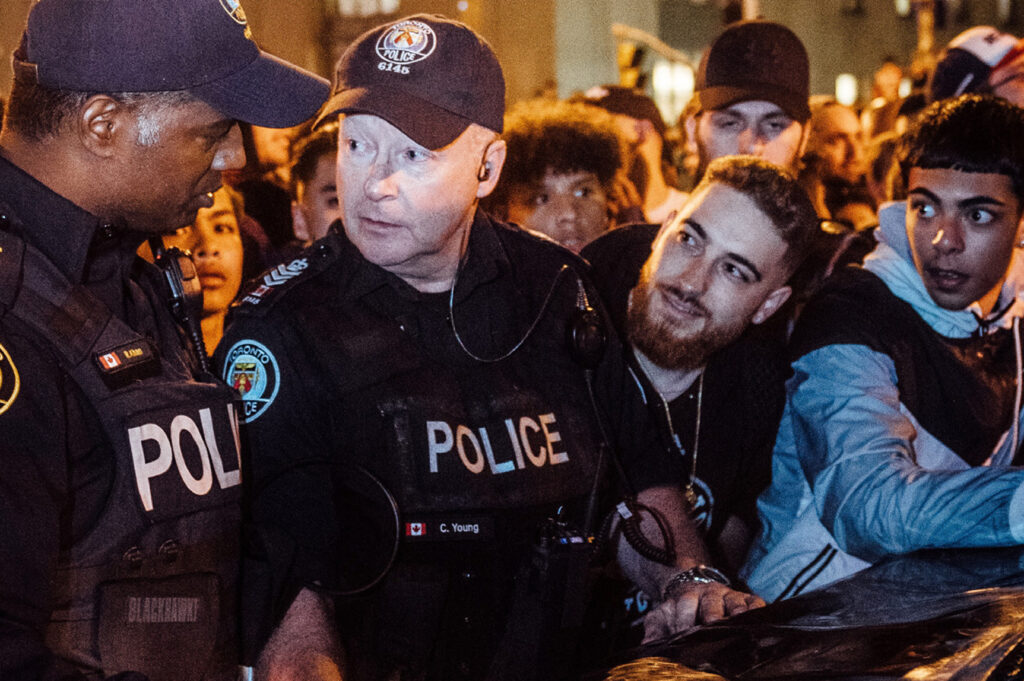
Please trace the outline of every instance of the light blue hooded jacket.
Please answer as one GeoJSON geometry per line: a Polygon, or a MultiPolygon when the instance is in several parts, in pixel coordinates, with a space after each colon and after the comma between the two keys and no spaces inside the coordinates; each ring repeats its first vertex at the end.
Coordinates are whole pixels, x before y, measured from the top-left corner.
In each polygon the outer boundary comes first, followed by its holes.
{"type": "MultiPolygon", "coordinates": [[[[762,528],[741,574],[753,591],[769,602],[824,586],[864,568],[886,555],[908,553],[922,548],[1002,546],[1024,543],[1024,469],[1006,467],[1013,457],[1014,432],[1007,432],[984,466],[972,467],[919,424],[902,401],[893,359],[864,345],[839,344],[823,346],[795,360],[787,389],[787,401],[773,454],[772,483],[757,501],[762,528]]],[[[957,312],[941,308],[931,299],[913,264],[905,224],[905,203],[887,204],[879,213],[878,246],[865,260],[864,268],[881,278],[893,294],[904,301],[939,335],[965,339],[980,330],[975,305],[957,312]]],[[[1000,320],[988,320],[988,328],[1015,326],[1024,309],[1019,293],[1024,267],[1019,251],[1015,256],[997,308],[1015,299],[1000,320]]],[[[1015,413],[1020,414],[1021,363],[1018,355],[1015,413]]]]}

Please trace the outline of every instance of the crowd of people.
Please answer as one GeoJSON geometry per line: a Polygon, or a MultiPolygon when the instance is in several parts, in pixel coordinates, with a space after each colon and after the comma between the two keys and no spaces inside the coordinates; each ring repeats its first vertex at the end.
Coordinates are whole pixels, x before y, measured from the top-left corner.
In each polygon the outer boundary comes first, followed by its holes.
{"type": "Polygon", "coordinates": [[[501,64],[489,44],[469,26],[437,15],[414,15],[373,28],[346,48],[331,83],[259,50],[235,0],[109,0],[39,0],[29,15],[0,132],[0,676],[4,681],[219,681],[246,676],[271,681],[516,681],[572,679],[624,650],[828,585],[890,556],[925,549],[1024,544],[1024,470],[1020,469],[1024,221],[1024,57],[1020,41],[989,27],[973,27],[950,42],[915,97],[898,97],[899,65],[887,58],[878,70],[876,100],[862,110],[811,93],[808,53],[790,28],[762,19],[725,26],[701,57],[693,99],[672,126],[637,88],[605,84],[560,100],[548,97],[507,105],[501,64]]]}

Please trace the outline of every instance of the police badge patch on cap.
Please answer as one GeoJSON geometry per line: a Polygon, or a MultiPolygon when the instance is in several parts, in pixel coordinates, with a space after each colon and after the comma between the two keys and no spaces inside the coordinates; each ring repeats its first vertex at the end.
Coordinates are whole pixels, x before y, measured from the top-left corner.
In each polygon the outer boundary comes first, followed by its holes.
{"type": "Polygon", "coordinates": [[[9,353],[4,346],[0,343],[0,414],[2,414],[12,405],[18,394],[20,386],[20,379],[18,371],[9,353]]]}
{"type": "Polygon", "coordinates": [[[280,381],[280,374],[276,358],[264,345],[252,340],[243,340],[234,344],[227,353],[223,373],[223,380],[240,394],[243,404],[242,423],[252,423],[268,409],[277,395],[280,381]]]}
{"type": "Polygon", "coordinates": [[[220,4],[233,20],[240,24],[245,25],[247,22],[245,14],[238,0],[220,0],[220,4]]]}
{"type": "Polygon", "coordinates": [[[409,20],[397,23],[379,37],[376,46],[376,53],[383,61],[377,66],[381,70],[406,74],[410,73],[406,65],[425,59],[432,54],[436,46],[436,36],[431,27],[421,21],[409,20]]]}

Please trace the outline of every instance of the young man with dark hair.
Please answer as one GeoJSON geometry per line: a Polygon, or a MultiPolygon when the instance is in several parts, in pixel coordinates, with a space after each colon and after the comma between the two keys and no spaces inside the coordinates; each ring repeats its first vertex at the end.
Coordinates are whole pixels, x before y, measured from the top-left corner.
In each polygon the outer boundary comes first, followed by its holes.
{"type": "Polygon", "coordinates": [[[501,178],[492,195],[483,202],[484,209],[496,216],[531,230],[545,234],[575,252],[606,231],[613,223],[615,178],[622,170],[622,146],[611,117],[602,111],[585,105],[545,100],[534,100],[516,105],[505,118],[505,130],[502,135],[508,150],[501,178]]]}
{"type": "Polygon", "coordinates": [[[335,170],[337,151],[338,125],[330,124],[323,126],[297,141],[292,152],[291,170],[292,212],[293,231],[297,239],[307,244],[326,235],[330,225],[341,216],[337,193],[335,170]]]}
{"type": "Polygon", "coordinates": [[[702,57],[696,78],[695,95],[696,105],[684,120],[687,142],[699,158],[697,179],[712,160],[727,155],[745,154],[757,156],[782,167],[795,171],[806,142],[809,117],[809,63],[806,50],[797,36],[784,25],[758,20],[732,23],[713,41],[702,57]]]}
{"type": "MultiPolygon", "coordinates": [[[[818,225],[813,205],[794,178],[784,170],[754,157],[730,157],[715,160],[678,215],[664,226],[640,225],[623,227],[595,241],[582,254],[592,262],[595,281],[631,351],[633,376],[658,427],[672,464],[669,474],[686,489],[691,511],[717,564],[735,575],[756,531],[756,497],[768,483],[771,451],[784,402],[785,358],[782,348],[743,333],[749,326],[764,323],[792,293],[787,281],[803,259],[818,225]]],[[[624,600],[627,620],[643,616],[647,600],[632,594],[624,600]]]]}
{"type": "Polygon", "coordinates": [[[167,273],[135,256],[139,246],[192,223],[199,209],[212,207],[222,172],[244,165],[238,120],[273,126],[292,126],[313,115],[328,93],[327,82],[259,50],[237,0],[39,0],[31,9],[21,46],[14,54],[14,82],[0,144],[0,459],[0,677],[6,681],[41,680],[223,681],[238,676],[237,596],[241,507],[241,466],[234,392],[210,373],[200,344],[187,345],[185,315],[201,313],[171,294],[167,273]]]}
{"type": "Polygon", "coordinates": [[[1024,111],[1000,99],[970,95],[936,103],[924,112],[906,138],[898,159],[909,198],[905,204],[892,204],[880,212],[879,244],[863,264],[835,274],[804,309],[792,339],[793,376],[774,454],[771,486],[758,502],[763,529],[743,571],[749,584],[766,599],[786,598],[825,585],[868,566],[884,556],[928,548],[999,546],[1024,543],[1024,472],[1018,466],[1021,365],[1015,354],[1024,304],[1019,299],[1020,284],[1008,276],[1011,261],[1019,252],[1024,210],[1024,111]]]}

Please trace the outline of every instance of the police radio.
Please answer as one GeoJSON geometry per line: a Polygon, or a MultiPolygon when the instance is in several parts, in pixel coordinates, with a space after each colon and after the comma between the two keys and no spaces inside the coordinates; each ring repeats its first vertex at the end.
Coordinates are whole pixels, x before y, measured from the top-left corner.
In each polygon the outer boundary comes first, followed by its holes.
{"type": "Polygon", "coordinates": [[[162,270],[169,292],[169,305],[173,318],[185,331],[197,357],[203,373],[210,373],[210,364],[203,339],[199,315],[203,307],[203,290],[194,263],[188,253],[176,247],[165,248],[161,237],[155,236],[147,240],[154,257],[154,263],[162,270]]]}
{"type": "Polygon", "coordinates": [[[580,530],[558,518],[550,518],[540,524],[528,558],[518,574],[504,639],[492,664],[492,676],[497,678],[536,679],[568,679],[577,662],[579,638],[583,626],[593,574],[594,540],[589,531],[580,530]]]}

